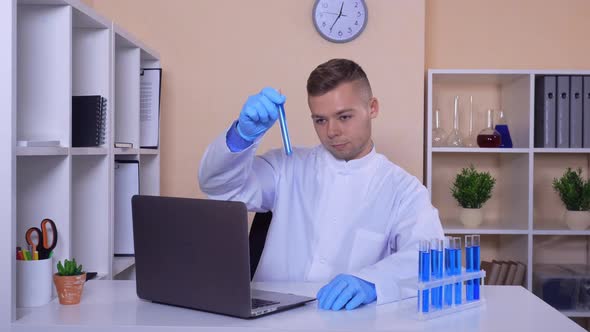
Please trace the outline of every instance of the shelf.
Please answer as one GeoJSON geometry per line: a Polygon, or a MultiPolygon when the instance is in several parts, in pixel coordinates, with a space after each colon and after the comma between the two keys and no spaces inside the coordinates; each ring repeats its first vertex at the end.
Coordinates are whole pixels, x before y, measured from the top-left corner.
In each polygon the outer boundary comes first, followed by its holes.
{"type": "Polygon", "coordinates": [[[113,277],[124,271],[129,268],[135,264],[135,257],[114,257],[113,260],[113,271],[112,273],[113,277]]]}
{"type": "Polygon", "coordinates": [[[143,155],[156,155],[160,152],[159,151],[158,149],[153,149],[141,148],[140,150],[140,154],[143,155]]]}
{"type": "Polygon", "coordinates": [[[71,151],[71,155],[107,155],[108,153],[108,149],[103,147],[81,147],[79,148],[71,148],[70,151],[71,151]]]}
{"type": "Polygon", "coordinates": [[[566,235],[575,236],[590,236],[590,230],[581,230],[559,229],[536,229],[534,230],[533,231],[533,235],[563,235],[568,236],[566,235]]]}
{"type": "Polygon", "coordinates": [[[460,148],[444,147],[436,147],[431,149],[433,153],[529,153],[529,149],[525,148],[463,148],[465,147],[460,148]]]}
{"type": "Polygon", "coordinates": [[[114,151],[115,155],[135,155],[139,153],[139,149],[133,148],[115,148],[114,151]]]}
{"type": "Polygon", "coordinates": [[[543,221],[535,221],[533,231],[533,235],[562,235],[581,236],[585,236],[590,235],[590,229],[584,230],[573,230],[566,226],[563,221],[559,220],[560,221],[541,220],[543,221]]]}
{"type": "Polygon", "coordinates": [[[487,225],[482,225],[477,228],[468,228],[462,227],[458,224],[450,226],[444,226],[443,229],[445,234],[470,234],[493,235],[524,235],[528,234],[528,229],[518,229],[498,228],[497,225],[485,226],[487,225]]]}
{"type": "Polygon", "coordinates": [[[587,153],[590,154],[590,148],[581,148],[583,149],[575,148],[534,148],[534,153],[545,153],[549,154],[554,153],[552,154],[560,153],[579,154],[583,154],[587,153]]]}
{"type": "Polygon", "coordinates": [[[560,312],[566,316],[571,317],[590,317],[590,310],[583,311],[573,310],[560,310],[560,312]]]}
{"type": "Polygon", "coordinates": [[[16,147],[16,155],[19,156],[61,156],[59,155],[67,156],[69,152],[69,148],[65,147],[16,147]]]}

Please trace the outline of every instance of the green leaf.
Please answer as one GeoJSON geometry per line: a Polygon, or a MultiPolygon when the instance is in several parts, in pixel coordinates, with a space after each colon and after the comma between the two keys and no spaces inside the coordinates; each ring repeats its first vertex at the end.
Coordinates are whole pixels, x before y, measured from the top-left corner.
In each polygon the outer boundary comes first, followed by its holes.
{"type": "Polygon", "coordinates": [[[451,188],[452,195],[463,208],[481,208],[486,201],[490,199],[496,180],[491,176],[489,172],[478,172],[472,164],[469,168],[463,168],[459,174],[457,174],[451,188]]]}
{"type": "Polygon", "coordinates": [[[566,207],[567,210],[574,211],[586,211],[590,210],[590,180],[583,181],[585,180],[581,177],[582,171],[580,167],[574,172],[571,168],[567,168],[562,177],[558,179],[554,177],[552,184],[554,190],[558,193],[560,198],[566,207]]]}

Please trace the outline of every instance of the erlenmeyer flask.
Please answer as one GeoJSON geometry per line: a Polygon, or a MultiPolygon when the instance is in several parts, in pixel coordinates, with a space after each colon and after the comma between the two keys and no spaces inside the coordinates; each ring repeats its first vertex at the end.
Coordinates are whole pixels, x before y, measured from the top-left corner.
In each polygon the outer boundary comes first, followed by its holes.
{"type": "Polygon", "coordinates": [[[458,101],[459,97],[455,95],[454,102],[454,114],[453,129],[450,133],[447,139],[447,146],[454,147],[462,147],[463,145],[463,139],[461,134],[459,130],[458,105],[458,101]]]}
{"type": "Polygon", "coordinates": [[[501,135],[494,129],[493,124],[493,110],[488,108],[487,115],[487,127],[480,132],[477,137],[477,140],[479,147],[490,148],[495,148],[501,146],[501,135]]]}
{"type": "Polygon", "coordinates": [[[470,103],[469,124],[469,130],[468,135],[465,139],[464,142],[464,146],[467,147],[478,147],[476,135],[473,128],[473,96],[470,96],[470,103]]]}
{"type": "Polygon", "coordinates": [[[446,133],[444,129],[440,127],[439,116],[440,111],[437,108],[434,115],[435,117],[435,124],[432,131],[432,146],[435,147],[441,147],[445,145],[445,141],[447,133],[446,133]]]}
{"type": "Polygon", "coordinates": [[[501,143],[499,147],[504,148],[511,148],[514,146],[513,145],[509,130],[507,123],[506,115],[504,111],[500,109],[499,113],[499,117],[498,122],[495,127],[496,131],[501,134],[501,143]]]}

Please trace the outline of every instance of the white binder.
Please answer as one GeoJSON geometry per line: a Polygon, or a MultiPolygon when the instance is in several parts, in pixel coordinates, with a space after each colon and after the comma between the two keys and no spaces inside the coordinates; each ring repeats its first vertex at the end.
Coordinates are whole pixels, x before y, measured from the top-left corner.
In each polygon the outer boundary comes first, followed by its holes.
{"type": "Polygon", "coordinates": [[[131,199],[133,195],[139,194],[139,165],[138,161],[132,160],[117,160],[115,163],[115,198],[114,241],[114,255],[134,255],[132,216],[131,199]]]}

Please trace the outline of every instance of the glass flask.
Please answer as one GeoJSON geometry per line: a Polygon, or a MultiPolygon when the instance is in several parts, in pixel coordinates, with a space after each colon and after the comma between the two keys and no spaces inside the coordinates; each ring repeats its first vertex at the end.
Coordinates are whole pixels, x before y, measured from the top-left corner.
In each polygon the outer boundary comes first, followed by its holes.
{"type": "Polygon", "coordinates": [[[453,129],[448,136],[447,141],[447,146],[454,147],[462,147],[463,145],[463,139],[459,130],[458,106],[458,101],[459,97],[455,95],[454,102],[454,114],[453,129]]]}
{"type": "Polygon", "coordinates": [[[501,146],[501,135],[494,129],[493,122],[493,110],[488,108],[487,115],[487,127],[480,132],[477,137],[477,142],[479,147],[486,148],[495,148],[501,146]]]}
{"type": "Polygon", "coordinates": [[[495,126],[496,131],[501,134],[501,143],[499,147],[502,148],[511,148],[514,146],[513,145],[509,130],[507,123],[505,111],[501,110],[499,112],[499,118],[497,123],[495,126]]]}
{"type": "Polygon", "coordinates": [[[464,142],[464,146],[467,147],[478,147],[476,135],[473,129],[473,96],[470,96],[470,104],[469,125],[469,131],[468,135],[465,139],[464,142]]]}
{"type": "Polygon", "coordinates": [[[445,145],[445,140],[447,135],[446,131],[442,128],[440,126],[439,113],[440,113],[438,109],[436,109],[435,112],[435,125],[432,131],[432,146],[435,147],[441,147],[445,145]]]}

